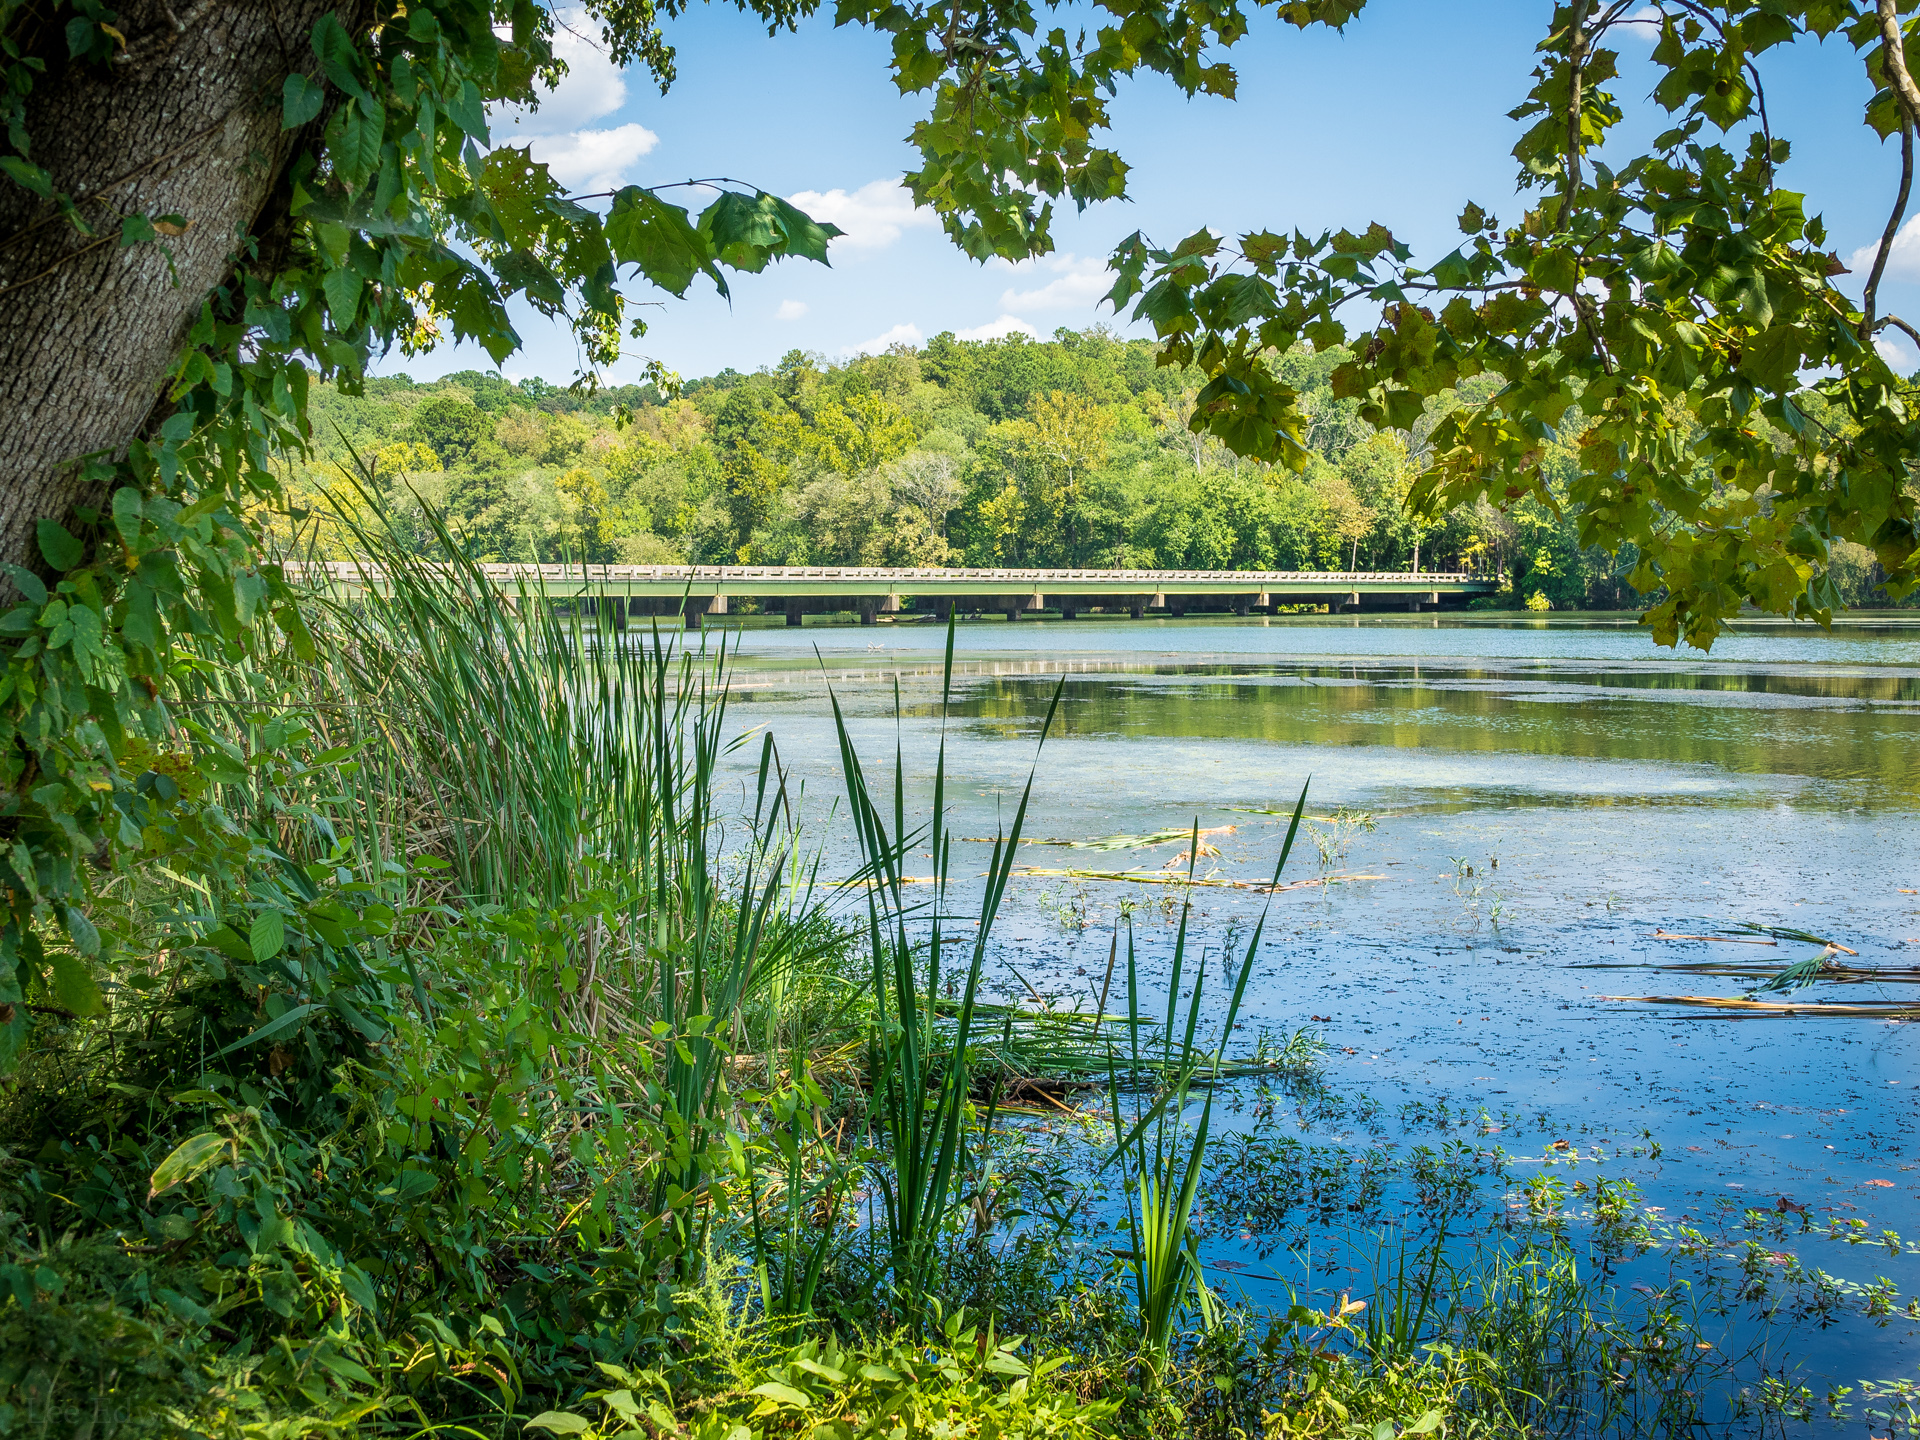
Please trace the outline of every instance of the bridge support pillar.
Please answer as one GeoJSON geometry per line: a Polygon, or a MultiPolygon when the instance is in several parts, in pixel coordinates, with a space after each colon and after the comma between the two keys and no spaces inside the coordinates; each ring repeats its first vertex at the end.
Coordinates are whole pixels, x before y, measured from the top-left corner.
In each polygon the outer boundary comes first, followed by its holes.
{"type": "Polygon", "coordinates": [[[785,603],[785,623],[788,628],[802,628],[804,621],[804,601],[798,598],[788,598],[785,603]]]}
{"type": "Polygon", "coordinates": [[[1136,601],[1130,605],[1129,609],[1131,618],[1135,620],[1139,620],[1143,618],[1145,607],[1144,602],[1136,601]]]}
{"type": "Polygon", "coordinates": [[[687,630],[701,629],[703,616],[725,616],[728,612],[728,603],[725,594],[709,597],[688,597],[684,603],[684,625],[687,630]]]}
{"type": "Polygon", "coordinates": [[[1060,604],[1061,619],[1066,620],[1076,620],[1078,612],[1078,606],[1070,599],[1063,598],[1060,604]]]}
{"type": "Polygon", "coordinates": [[[861,597],[857,603],[858,622],[863,626],[872,626],[877,624],[877,617],[881,602],[880,597],[861,597]]]}
{"type": "Polygon", "coordinates": [[[1250,597],[1236,597],[1233,603],[1234,612],[1236,616],[1244,618],[1249,615],[1252,607],[1252,602],[1250,597]]]}

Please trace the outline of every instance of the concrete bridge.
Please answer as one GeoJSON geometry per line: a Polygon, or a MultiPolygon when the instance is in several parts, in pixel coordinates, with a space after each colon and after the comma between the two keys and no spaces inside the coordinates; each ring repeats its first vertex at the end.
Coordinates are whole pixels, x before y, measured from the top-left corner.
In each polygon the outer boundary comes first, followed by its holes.
{"type": "MultiPolygon", "coordinates": [[[[683,616],[686,628],[698,628],[704,617],[739,613],[747,601],[762,613],[785,614],[787,625],[799,626],[807,613],[856,612],[866,625],[885,613],[1005,613],[1009,619],[1048,610],[1068,619],[1094,611],[1171,616],[1208,612],[1244,615],[1294,605],[1325,605],[1331,610],[1416,610],[1460,603],[1499,588],[1496,580],[1466,572],[1317,572],[813,567],[488,564],[478,568],[505,590],[540,591],[550,601],[576,602],[593,611],[610,605],[618,616],[683,616]]],[[[346,587],[381,583],[377,569],[352,562],[330,562],[288,569],[346,587]]]]}

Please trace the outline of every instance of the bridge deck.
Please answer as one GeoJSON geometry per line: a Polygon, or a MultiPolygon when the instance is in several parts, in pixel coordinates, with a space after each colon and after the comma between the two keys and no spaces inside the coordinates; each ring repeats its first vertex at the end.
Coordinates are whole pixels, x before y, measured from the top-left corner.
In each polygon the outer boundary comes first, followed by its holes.
{"type": "MultiPolygon", "coordinates": [[[[908,568],[489,564],[480,567],[487,577],[504,586],[535,585],[557,600],[586,594],[646,598],[882,599],[890,609],[913,597],[981,603],[993,609],[1002,598],[1027,608],[1040,608],[1050,599],[1097,603],[1102,599],[1159,601],[1169,597],[1246,599],[1260,605],[1318,600],[1344,603],[1362,596],[1423,602],[1493,592],[1498,582],[1469,572],[1357,572],[908,568]]],[[[350,561],[288,568],[339,585],[381,584],[378,569],[350,561]]]]}

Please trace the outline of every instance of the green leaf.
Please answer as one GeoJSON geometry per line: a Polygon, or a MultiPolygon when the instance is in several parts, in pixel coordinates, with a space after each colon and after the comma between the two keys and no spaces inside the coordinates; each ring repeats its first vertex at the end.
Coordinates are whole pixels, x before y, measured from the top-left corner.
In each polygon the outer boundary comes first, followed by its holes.
{"type": "Polygon", "coordinates": [[[80,540],[59,523],[50,519],[42,519],[37,523],[36,532],[41,553],[56,572],[65,573],[79,565],[84,557],[84,548],[80,540]]]}
{"type": "Polygon", "coordinates": [[[37,607],[46,605],[48,593],[42,580],[30,571],[18,565],[7,564],[2,568],[24,599],[37,607]]]}
{"type": "Polygon", "coordinates": [[[294,1028],[309,1015],[325,1007],[312,1002],[291,1008],[284,1014],[239,1040],[218,1051],[212,1058],[217,1058],[260,1041],[274,1038],[294,1028]]]}
{"type": "Polygon", "coordinates": [[[124,485],[117,488],[112,496],[111,509],[116,531],[130,548],[139,540],[144,503],[140,490],[124,485]]]}
{"type": "Polygon", "coordinates": [[[246,570],[236,575],[234,581],[235,613],[241,624],[251,624],[256,608],[268,597],[269,587],[264,577],[254,570],[246,570]]]}
{"type": "Polygon", "coordinates": [[[616,194],[606,222],[606,237],[617,260],[636,265],[648,281],[676,296],[684,296],[695,275],[705,272],[712,278],[723,296],[728,292],[724,281],[716,270],[707,237],[693,225],[687,212],[640,188],[629,185],[616,194]]]}
{"type": "Polygon", "coordinates": [[[360,1364],[328,1348],[320,1348],[315,1353],[318,1362],[331,1372],[351,1382],[369,1386],[376,1384],[373,1376],[360,1364]]]}
{"type": "Polygon", "coordinates": [[[561,1435],[575,1435],[584,1434],[591,1430],[590,1422],[569,1412],[546,1411],[525,1422],[525,1428],[542,1428],[561,1435]]]}
{"type": "Polygon", "coordinates": [[[65,911],[68,933],[76,948],[85,956],[97,958],[101,949],[101,940],[97,929],[90,920],[78,907],[68,906],[65,911]]]}
{"type": "Polygon", "coordinates": [[[276,910],[265,910],[257,916],[251,927],[249,938],[249,946],[254,962],[263,964],[281,952],[285,945],[285,921],[281,913],[276,910]]]}
{"type": "Polygon", "coordinates": [[[208,1131],[188,1138],[163,1159],[151,1176],[149,1200],[176,1185],[190,1181],[213,1167],[226,1155],[237,1157],[237,1148],[232,1138],[208,1131]]]}
{"type": "Polygon", "coordinates": [[[343,330],[350,328],[356,315],[363,286],[362,278],[356,271],[345,267],[329,270],[321,284],[334,325],[343,330]]]}
{"type": "Polygon", "coordinates": [[[325,99],[324,86],[303,74],[296,72],[288,76],[283,85],[283,130],[293,130],[311,122],[321,113],[325,99]]]}
{"type": "Polygon", "coordinates": [[[379,164],[384,125],[384,112],[377,118],[369,118],[358,105],[340,110],[333,122],[329,156],[340,178],[350,190],[359,191],[379,164]]]}
{"type": "Polygon", "coordinates": [[[345,1019],[371,1043],[379,1043],[387,1038],[387,1032],[364,1016],[339,990],[328,995],[328,1005],[345,1019]]]}
{"type": "Polygon", "coordinates": [[[57,952],[49,957],[53,995],[58,1004],[75,1015],[85,1018],[105,1014],[106,1007],[97,984],[85,963],[75,956],[57,952]]]}
{"type": "Polygon", "coordinates": [[[522,291],[528,298],[555,309],[565,306],[565,290],[553,272],[528,251],[516,250],[497,256],[493,262],[496,278],[504,289],[522,291]]]}
{"type": "Polygon", "coordinates": [[[769,196],[776,221],[784,236],[783,255],[800,257],[828,264],[827,247],[831,240],[843,236],[845,232],[834,224],[817,222],[779,196],[769,196]]]}
{"type": "Polygon", "coordinates": [[[0,156],[0,169],[17,183],[44,199],[52,199],[54,193],[49,172],[21,156],[0,156]]]}
{"type": "Polygon", "coordinates": [[[377,1294],[366,1272],[356,1265],[349,1262],[343,1269],[340,1276],[342,1290],[352,1302],[370,1313],[378,1310],[377,1294]]]}
{"type": "Polygon", "coordinates": [[[328,11],[315,24],[312,35],[312,46],[328,78],[342,90],[358,99],[367,98],[367,92],[360,79],[361,58],[346,30],[334,14],[328,11]]]}
{"type": "Polygon", "coordinates": [[[236,930],[229,924],[220,924],[211,928],[202,939],[202,943],[217,950],[228,958],[243,964],[253,964],[253,955],[236,930]]]}
{"type": "Polygon", "coordinates": [[[772,197],[763,194],[755,196],[729,191],[721,194],[700,217],[699,230],[709,238],[714,253],[721,262],[749,273],[757,273],[764,268],[785,238],[778,226],[772,197]]]}
{"type": "Polygon", "coordinates": [[[482,145],[490,144],[483,103],[478,88],[472,80],[466,80],[462,84],[459,96],[445,102],[446,112],[463,132],[482,145]]]}
{"type": "Polygon", "coordinates": [[[779,1382],[767,1381],[753,1388],[749,1393],[778,1401],[802,1409],[810,1408],[813,1402],[804,1392],[779,1382]]]}

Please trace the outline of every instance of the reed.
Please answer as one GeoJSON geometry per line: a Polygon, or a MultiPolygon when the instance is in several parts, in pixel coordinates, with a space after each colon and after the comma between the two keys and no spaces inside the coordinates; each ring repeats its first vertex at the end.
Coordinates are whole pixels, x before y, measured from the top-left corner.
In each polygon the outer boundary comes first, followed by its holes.
{"type": "MultiPolygon", "coordinates": [[[[1191,1088],[1205,1064],[1211,1073],[1220,1071],[1272,904],[1270,897],[1253,930],[1237,970],[1218,1045],[1204,1058],[1194,1049],[1205,987],[1205,964],[1197,968],[1182,1025],[1175,1040],[1192,905],[1190,890],[1182,907],[1167,986],[1167,1011],[1159,1033],[1158,1070],[1167,1077],[1165,1090],[1129,1128],[1122,1113],[1120,1072],[1117,1063],[1109,1062],[1109,1098],[1116,1145],[1105,1164],[1121,1164],[1131,1247],[1121,1258],[1132,1280],[1144,1359],[1157,1373],[1165,1369],[1176,1324],[1195,1308],[1211,1328],[1215,1306],[1204,1276],[1191,1218],[1204,1164],[1214,1096],[1209,1085],[1191,1138],[1184,1136],[1182,1123],[1191,1088]]],[[[1148,1069],[1142,1050],[1137,957],[1130,924],[1127,945],[1128,1036],[1132,1074],[1148,1069]]],[[[1300,826],[1308,787],[1302,786],[1268,892],[1277,889],[1300,826]]],[[[1200,849],[1196,820],[1189,851],[1189,872],[1200,849]]]]}
{"type": "MultiPolygon", "coordinates": [[[[950,942],[945,931],[954,838],[946,823],[946,726],[952,687],[955,622],[950,618],[944,655],[941,721],[929,823],[910,831],[906,812],[904,759],[896,742],[890,816],[868,782],[837,694],[831,696],[851,819],[865,864],[866,931],[875,1009],[869,1065],[873,1112],[879,1120],[888,1156],[876,1170],[892,1284],[910,1324],[925,1319],[942,1236],[957,1203],[956,1184],[964,1165],[981,979],[992,930],[1012,873],[1038,764],[1038,750],[1009,831],[994,841],[973,936],[950,942]],[[935,880],[926,905],[907,891],[904,859],[922,844],[935,856],[935,880]],[[967,956],[958,973],[961,994],[956,1008],[940,1005],[943,960],[948,943],[958,943],[967,956]],[[925,981],[922,985],[920,956],[925,955],[925,981]],[[917,938],[924,916],[926,939],[917,938]]],[[[1059,704],[1063,679],[1047,711],[1038,745],[1043,747],[1059,704]]]]}
{"type": "Polygon", "coordinates": [[[589,1094],[638,1094],[676,1140],[653,1188],[656,1214],[700,1191],[736,1103],[728,1088],[729,1060],[756,1031],[771,1054],[789,1038],[788,1013],[814,973],[837,969],[847,938],[828,916],[813,857],[799,840],[798,805],[771,735],[762,736],[751,782],[737,795],[730,782],[743,739],[729,736],[727,647],[685,646],[676,632],[629,632],[606,612],[558,606],[537,579],[503,591],[466,558],[438,515],[425,516],[442,552],[430,565],[408,556],[377,526],[344,517],[379,583],[324,599],[328,658],[307,682],[342,720],[343,742],[361,744],[380,767],[365,791],[368,825],[400,864],[440,860],[450,867],[446,899],[467,913],[527,912],[560,918],[568,937],[576,1018],[586,1034],[635,1042],[611,1047],[589,1094]],[[723,837],[731,853],[725,868],[715,862],[723,837]]]}

